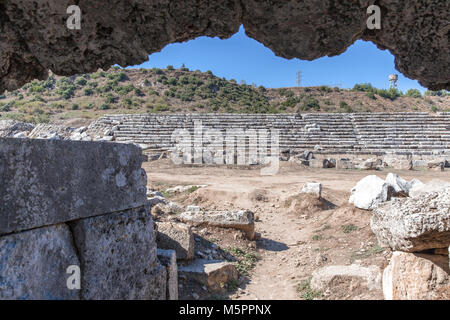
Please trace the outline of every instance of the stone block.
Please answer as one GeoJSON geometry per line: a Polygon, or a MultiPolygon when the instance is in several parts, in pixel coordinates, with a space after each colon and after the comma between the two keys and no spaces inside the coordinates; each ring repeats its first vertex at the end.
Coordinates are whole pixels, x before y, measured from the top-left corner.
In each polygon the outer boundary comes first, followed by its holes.
{"type": "Polygon", "coordinates": [[[109,299],[132,300],[165,299],[165,286],[166,278],[165,267],[159,266],[156,256],[156,245],[154,237],[152,217],[145,207],[79,220],[71,223],[76,246],[80,255],[82,273],[81,294],[83,299],[109,299]],[[161,283],[165,285],[161,288],[161,283]]]}
{"type": "Polygon", "coordinates": [[[202,224],[226,228],[232,228],[244,231],[247,236],[250,240],[253,240],[255,232],[254,231],[254,216],[253,212],[246,210],[240,210],[236,211],[210,211],[188,212],[184,212],[178,216],[182,221],[196,225],[202,225],[202,224]]]}
{"type": "Polygon", "coordinates": [[[383,292],[385,300],[450,300],[450,279],[448,261],[446,257],[438,255],[416,254],[397,251],[393,253],[390,263],[383,273],[383,292]]]}
{"type": "Polygon", "coordinates": [[[172,250],[176,251],[176,256],[178,260],[190,260],[194,259],[194,249],[195,243],[193,234],[190,226],[182,223],[160,222],[156,222],[157,230],[157,240],[156,238],[157,247],[161,249],[172,250]]]}
{"type": "Polygon", "coordinates": [[[0,299],[49,300],[80,300],[80,290],[67,288],[67,279],[72,275],[67,273],[67,268],[72,265],[80,266],[80,262],[77,257],[75,247],[73,246],[71,233],[68,226],[64,224],[60,224],[52,226],[38,228],[19,233],[1,236],[0,241],[0,299]]]}
{"type": "Polygon", "coordinates": [[[167,280],[166,285],[166,300],[178,300],[178,274],[176,256],[176,252],[173,250],[169,250],[157,249],[157,257],[160,262],[166,269],[167,280]]]}
{"type": "Polygon", "coordinates": [[[26,139],[0,138],[0,182],[0,204],[0,235],[43,226],[79,219],[141,206],[146,203],[146,174],[141,168],[141,151],[136,146],[114,143],[26,139]]]}
{"type": "Polygon", "coordinates": [[[179,274],[186,277],[187,279],[195,281],[200,284],[207,286],[208,289],[214,292],[222,291],[223,285],[228,283],[233,280],[237,280],[239,275],[237,269],[233,263],[216,260],[195,259],[191,264],[179,267],[179,274]]]}
{"type": "Polygon", "coordinates": [[[383,245],[387,245],[396,250],[410,252],[416,252],[430,249],[445,248],[449,246],[450,242],[450,186],[439,191],[421,194],[419,197],[405,198],[395,198],[391,201],[381,205],[373,211],[370,225],[378,240],[383,245]]]}

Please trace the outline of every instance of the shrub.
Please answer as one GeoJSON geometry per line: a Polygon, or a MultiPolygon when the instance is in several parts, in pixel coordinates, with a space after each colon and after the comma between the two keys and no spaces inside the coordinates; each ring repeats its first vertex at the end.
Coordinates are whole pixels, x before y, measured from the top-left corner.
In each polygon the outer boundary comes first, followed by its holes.
{"type": "Polygon", "coordinates": [[[144,93],[140,90],[142,89],[136,88],[134,90],[135,95],[139,97],[144,96],[144,93]]]}
{"type": "Polygon", "coordinates": [[[301,105],[301,110],[303,111],[307,111],[312,109],[319,110],[320,110],[320,106],[319,101],[311,97],[310,97],[303,101],[302,107],[301,105]]]}
{"type": "Polygon", "coordinates": [[[376,98],[375,94],[372,92],[366,92],[366,93],[365,95],[369,98],[375,100],[376,98]]]}
{"type": "Polygon", "coordinates": [[[398,89],[394,88],[391,88],[387,90],[385,89],[377,89],[376,92],[379,96],[392,100],[394,100],[398,97],[402,96],[402,94],[398,89]]]}
{"type": "Polygon", "coordinates": [[[87,81],[85,78],[81,77],[80,77],[76,79],[75,83],[80,86],[82,86],[86,85],[87,81]]]}
{"type": "Polygon", "coordinates": [[[79,105],[77,104],[73,104],[71,108],[73,110],[79,110],[79,105]]]}
{"type": "Polygon", "coordinates": [[[406,93],[405,95],[409,97],[417,98],[421,98],[422,96],[421,92],[417,89],[409,89],[406,93]]]}
{"type": "Polygon", "coordinates": [[[360,84],[355,84],[352,90],[352,91],[369,92],[373,92],[377,90],[377,89],[373,87],[370,83],[364,83],[360,84]]]}
{"type": "Polygon", "coordinates": [[[352,113],[353,111],[353,110],[345,101],[341,101],[340,104],[340,108],[344,110],[347,113],[352,113]]]}
{"type": "Polygon", "coordinates": [[[168,65],[167,68],[167,70],[174,70],[174,69],[173,65],[168,65]]]}
{"type": "Polygon", "coordinates": [[[104,103],[104,105],[103,103],[100,107],[101,110],[106,110],[110,109],[110,108],[109,104],[104,103]]]}
{"type": "Polygon", "coordinates": [[[93,94],[93,90],[89,88],[85,88],[83,91],[83,92],[85,96],[89,96],[93,94]]]}

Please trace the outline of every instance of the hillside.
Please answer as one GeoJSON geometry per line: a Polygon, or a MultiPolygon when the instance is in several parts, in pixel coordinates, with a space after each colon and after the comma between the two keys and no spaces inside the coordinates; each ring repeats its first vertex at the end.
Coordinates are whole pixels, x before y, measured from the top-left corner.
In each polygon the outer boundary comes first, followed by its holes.
{"type": "Polygon", "coordinates": [[[430,93],[424,97],[412,89],[405,94],[397,91],[376,89],[368,85],[357,85],[351,90],[324,86],[268,89],[244,84],[239,84],[235,81],[217,77],[210,72],[192,71],[186,68],[175,69],[169,65],[167,69],[123,69],[114,67],[107,71],[100,70],[96,73],[67,77],[51,75],[47,81],[34,81],[15,91],[0,95],[0,119],[13,119],[30,122],[52,122],[76,118],[95,118],[107,113],[190,113],[194,112],[223,113],[284,113],[307,112],[381,112],[385,111],[396,112],[422,111],[427,112],[450,111],[450,97],[448,92],[430,93]]]}

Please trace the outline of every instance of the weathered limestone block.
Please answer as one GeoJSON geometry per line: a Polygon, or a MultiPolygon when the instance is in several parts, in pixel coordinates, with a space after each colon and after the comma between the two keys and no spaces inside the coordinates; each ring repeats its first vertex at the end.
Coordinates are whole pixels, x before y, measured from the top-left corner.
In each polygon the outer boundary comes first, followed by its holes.
{"type": "Polygon", "coordinates": [[[146,201],[146,173],[141,168],[141,151],[137,146],[114,143],[25,139],[0,138],[0,204],[0,234],[9,233],[98,215],[144,205],[146,201]]]}
{"type": "Polygon", "coordinates": [[[165,268],[158,265],[156,254],[156,245],[154,237],[152,218],[147,208],[142,207],[80,220],[71,223],[75,242],[80,257],[82,273],[81,293],[82,299],[165,299],[166,293],[165,285],[166,281],[166,275],[165,268]]]}
{"type": "Polygon", "coordinates": [[[360,209],[371,210],[377,207],[381,203],[386,201],[390,199],[392,193],[391,186],[382,179],[375,175],[369,175],[359,181],[356,185],[351,191],[349,202],[353,204],[360,209]]]}
{"type": "Polygon", "coordinates": [[[80,266],[75,247],[73,246],[71,232],[66,224],[58,224],[53,226],[38,228],[15,234],[0,236],[0,299],[56,299],[80,299],[80,290],[67,288],[67,280],[71,275],[66,273],[69,266],[73,265],[80,266]]]}
{"type": "Polygon", "coordinates": [[[410,182],[412,183],[412,188],[411,188],[409,193],[410,197],[418,197],[422,195],[423,194],[431,192],[439,192],[445,189],[446,188],[450,188],[450,182],[445,181],[441,180],[435,179],[427,183],[426,184],[422,183],[416,179],[416,181],[413,181],[414,179],[410,182]]]}
{"type": "Polygon", "coordinates": [[[397,194],[402,193],[405,195],[409,195],[409,191],[412,187],[411,183],[403,179],[398,175],[394,173],[388,173],[388,174],[385,181],[392,187],[397,194]]]}
{"type": "Polygon", "coordinates": [[[161,249],[172,250],[176,251],[176,258],[179,260],[190,260],[194,259],[194,245],[195,247],[194,237],[190,226],[182,223],[160,222],[156,222],[157,230],[157,237],[156,239],[157,247],[161,249]]]}
{"type": "Polygon", "coordinates": [[[448,264],[448,260],[445,256],[435,255],[406,253],[397,251],[393,253],[390,263],[383,273],[383,291],[385,300],[450,300],[450,273],[448,264]]]}
{"type": "Polygon", "coordinates": [[[331,161],[327,159],[310,159],[309,162],[309,166],[313,168],[332,168],[336,167],[336,164],[331,161]]]}
{"type": "Polygon", "coordinates": [[[246,210],[240,210],[238,211],[206,211],[184,212],[179,215],[179,218],[183,221],[187,223],[191,223],[197,225],[203,224],[220,227],[238,229],[244,231],[247,236],[252,241],[255,235],[254,224],[254,217],[253,212],[246,210]]]}
{"type": "Polygon", "coordinates": [[[321,198],[322,185],[321,183],[309,182],[311,183],[307,183],[302,187],[301,192],[302,193],[306,193],[313,194],[317,195],[317,197],[321,198]]]}
{"type": "Polygon", "coordinates": [[[223,287],[223,284],[226,284],[233,280],[237,280],[239,275],[237,269],[233,263],[216,260],[195,259],[191,264],[184,266],[180,266],[178,270],[179,271],[179,275],[184,276],[188,279],[193,280],[203,285],[207,286],[208,289],[214,292],[221,291],[223,287]]]}
{"type": "Polygon", "coordinates": [[[311,282],[311,288],[322,291],[332,287],[334,282],[344,281],[348,281],[349,288],[354,286],[358,283],[370,290],[381,290],[381,272],[379,267],[373,265],[368,267],[365,267],[357,264],[347,265],[327,266],[313,272],[311,282]]]}
{"type": "Polygon", "coordinates": [[[338,161],[337,159],[336,168],[339,169],[354,169],[356,168],[356,164],[352,161],[349,159],[339,159],[338,161]]]}
{"type": "Polygon", "coordinates": [[[391,201],[380,206],[373,212],[370,225],[378,240],[383,245],[387,245],[396,250],[410,252],[416,252],[431,249],[448,247],[450,243],[450,186],[438,192],[423,193],[420,197],[404,198],[403,199],[395,198],[391,201]]]}
{"type": "Polygon", "coordinates": [[[158,259],[162,265],[166,268],[167,279],[166,286],[166,300],[178,300],[178,272],[177,267],[176,252],[173,250],[169,250],[157,249],[157,255],[158,259]]]}
{"type": "Polygon", "coordinates": [[[427,163],[427,167],[432,170],[439,171],[444,171],[445,163],[445,161],[443,160],[432,160],[434,161],[430,161],[427,163]]]}
{"type": "Polygon", "coordinates": [[[372,158],[370,159],[363,160],[356,165],[356,168],[362,170],[376,170],[382,163],[381,159],[372,158]]]}
{"type": "Polygon", "coordinates": [[[394,169],[401,170],[412,170],[413,166],[412,160],[410,159],[400,159],[393,157],[388,157],[388,156],[384,158],[386,165],[394,169]]]}

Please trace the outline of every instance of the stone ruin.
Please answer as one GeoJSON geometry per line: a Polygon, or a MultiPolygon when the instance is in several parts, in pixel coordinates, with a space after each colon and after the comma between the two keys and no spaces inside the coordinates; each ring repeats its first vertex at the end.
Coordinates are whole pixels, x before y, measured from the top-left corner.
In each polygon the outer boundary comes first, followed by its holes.
{"type": "Polygon", "coordinates": [[[168,295],[170,260],[163,265],[158,261],[154,227],[146,195],[146,175],[141,166],[142,158],[140,149],[132,145],[93,142],[27,139],[0,138],[0,228],[0,299],[166,299],[168,295]],[[69,266],[79,266],[81,274],[81,289],[68,289],[69,266]]]}
{"type": "MultiPolygon", "coordinates": [[[[422,168],[437,160],[444,166],[450,159],[450,113],[443,112],[434,115],[426,113],[397,113],[327,114],[278,114],[274,115],[252,114],[185,114],[163,115],[142,114],[128,115],[107,115],[100,118],[89,126],[86,132],[90,135],[100,137],[104,131],[113,136],[113,141],[139,144],[150,159],[157,159],[174,150],[172,135],[177,129],[186,129],[194,138],[194,123],[200,121],[204,129],[216,129],[225,135],[227,129],[233,128],[250,129],[278,129],[280,133],[279,148],[282,160],[289,160],[315,167],[325,168],[329,167],[346,168],[373,169],[382,164],[400,169],[422,168]],[[380,159],[380,163],[363,163],[370,158],[380,159]]],[[[249,139],[244,136],[242,141],[248,151],[249,139]]],[[[268,139],[268,146],[270,154],[270,139],[268,139]]],[[[203,142],[203,147],[208,147],[207,143],[203,142]]]]}

